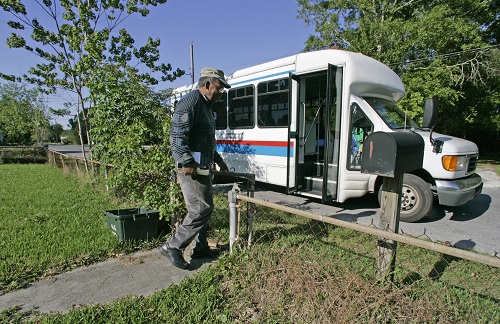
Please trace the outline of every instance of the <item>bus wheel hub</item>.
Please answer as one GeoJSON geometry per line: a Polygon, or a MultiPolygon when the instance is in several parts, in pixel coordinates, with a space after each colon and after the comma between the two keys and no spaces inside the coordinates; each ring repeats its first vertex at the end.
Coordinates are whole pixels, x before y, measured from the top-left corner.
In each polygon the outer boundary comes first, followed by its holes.
{"type": "Polygon", "coordinates": [[[405,211],[408,211],[414,208],[417,203],[417,196],[416,192],[409,187],[403,187],[403,190],[401,200],[401,209],[405,211]]]}

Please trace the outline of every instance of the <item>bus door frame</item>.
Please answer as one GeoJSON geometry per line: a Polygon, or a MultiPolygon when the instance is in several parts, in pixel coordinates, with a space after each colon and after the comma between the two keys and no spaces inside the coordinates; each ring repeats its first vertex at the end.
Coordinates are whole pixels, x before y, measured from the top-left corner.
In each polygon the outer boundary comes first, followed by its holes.
{"type": "Polygon", "coordinates": [[[300,116],[300,109],[296,109],[300,103],[299,104],[300,88],[300,76],[294,75],[291,71],[289,74],[289,98],[288,113],[289,119],[287,131],[288,136],[287,141],[288,141],[287,150],[287,170],[286,189],[286,193],[290,194],[298,191],[298,184],[301,183],[298,178],[299,163],[300,145],[298,137],[298,131],[300,116]],[[293,152],[294,168],[291,167],[292,154],[293,152]],[[295,140],[293,147],[291,139],[295,140]],[[292,131],[292,124],[294,128],[292,131]],[[295,181],[291,181],[292,178],[295,181]]]}
{"type": "MultiPolygon", "coordinates": [[[[336,200],[339,186],[338,181],[340,171],[339,162],[342,107],[342,94],[343,66],[328,64],[327,75],[327,89],[325,113],[326,115],[324,126],[324,154],[321,197],[322,202],[326,202],[336,200]],[[332,145],[329,146],[331,134],[330,129],[332,109],[336,109],[335,120],[335,131],[332,145]],[[329,190],[333,186],[328,186],[329,180],[336,184],[330,192],[329,190]],[[328,160],[331,152],[331,161],[328,160]],[[332,94],[334,88],[336,93],[332,94]],[[330,101],[334,98],[334,102],[330,101]]],[[[307,77],[310,74],[296,75],[290,73],[289,78],[290,89],[289,96],[289,113],[290,121],[288,127],[287,174],[286,187],[286,193],[288,194],[296,192],[302,189],[303,177],[305,142],[305,116],[305,108],[300,101],[301,93],[303,86],[301,83],[303,75],[307,77]],[[291,168],[292,152],[294,152],[293,157],[295,164],[295,168],[291,168]],[[292,139],[296,140],[292,149],[292,139]],[[296,180],[293,184],[291,179],[296,180]]]]}
{"type": "Polygon", "coordinates": [[[342,117],[342,94],[343,66],[328,64],[327,81],[327,97],[325,114],[326,114],[324,129],[325,138],[324,139],[323,177],[322,196],[322,201],[323,203],[336,200],[339,186],[338,182],[340,170],[339,158],[340,148],[340,138],[342,125],[341,121],[342,117]],[[332,134],[330,129],[331,121],[331,113],[332,109],[335,109],[335,131],[333,140],[333,144],[330,148],[330,138],[332,134]],[[329,192],[328,180],[334,181],[335,185],[332,192],[329,192]],[[336,102],[331,102],[332,96],[331,92],[335,89],[336,91],[334,98],[336,102]],[[330,150],[332,158],[331,165],[329,162],[330,150]]]}

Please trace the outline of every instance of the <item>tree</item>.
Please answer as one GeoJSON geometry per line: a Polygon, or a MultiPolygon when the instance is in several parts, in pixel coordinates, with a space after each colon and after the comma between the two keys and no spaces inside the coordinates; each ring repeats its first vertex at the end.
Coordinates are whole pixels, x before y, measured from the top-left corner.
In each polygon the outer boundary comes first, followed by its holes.
{"type": "Polygon", "coordinates": [[[126,196],[127,200],[141,206],[149,206],[159,211],[164,218],[182,214],[185,209],[180,188],[176,181],[176,172],[175,163],[171,154],[168,135],[170,122],[169,110],[165,109],[170,95],[169,91],[156,92],[142,82],[142,79],[133,68],[122,68],[114,63],[103,67],[99,72],[98,78],[100,82],[91,86],[92,92],[92,99],[95,103],[93,107],[89,112],[92,121],[91,138],[97,142],[94,146],[95,155],[98,160],[114,166],[108,174],[109,183],[118,196],[126,196]]]}
{"type": "Polygon", "coordinates": [[[11,143],[29,145],[34,141],[38,143],[42,142],[49,124],[49,120],[43,98],[39,92],[35,89],[27,89],[26,86],[10,82],[6,84],[0,85],[0,129],[4,138],[4,142],[11,143]]]}
{"type": "MultiPolygon", "coordinates": [[[[0,7],[11,14],[14,20],[8,22],[8,26],[14,31],[6,42],[10,48],[23,48],[39,57],[44,63],[38,64],[23,75],[22,79],[37,85],[47,92],[55,92],[58,88],[74,92],[77,98],[77,117],[78,129],[88,130],[90,124],[87,113],[94,103],[91,97],[98,97],[92,91],[98,91],[99,71],[107,65],[111,64],[119,66],[123,69],[128,68],[134,69],[143,82],[147,84],[156,84],[159,80],[170,81],[185,73],[178,69],[173,72],[170,64],[159,64],[159,40],[148,39],[145,45],[136,48],[133,37],[124,29],[117,31],[120,25],[129,15],[136,14],[147,16],[150,7],[162,4],[167,0],[61,0],[57,1],[45,0],[0,0],[0,7]],[[45,14],[44,19],[30,17],[27,9],[33,10],[36,6],[45,14]],[[137,68],[140,63],[149,70],[141,74],[137,68]],[[42,21],[48,22],[42,26],[42,21]]],[[[0,74],[4,78],[19,81],[22,77],[0,74]]],[[[81,131],[79,137],[82,144],[82,153],[86,156],[83,147],[84,140],[81,131]]],[[[93,142],[87,138],[88,144],[93,142]]]]}
{"type": "Polygon", "coordinates": [[[58,143],[61,141],[61,137],[63,133],[64,130],[62,125],[55,123],[57,124],[50,125],[48,134],[47,135],[47,140],[50,142],[58,143]]]}
{"type": "Polygon", "coordinates": [[[78,143],[86,145],[89,144],[88,140],[89,136],[87,131],[87,127],[85,127],[78,121],[84,120],[88,115],[88,108],[85,108],[81,111],[68,120],[68,126],[70,126],[70,132],[73,133],[71,137],[77,140],[72,142],[76,144],[78,143]]]}
{"type": "Polygon", "coordinates": [[[90,85],[92,92],[91,100],[96,103],[89,112],[92,121],[91,136],[96,142],[94,149],[97,158],[101,161],[111,163],[124,159],[125,155],[140,151],[144,145],[149,145],[162,143],[162,126],[167,116],[166,101],[169,95],[168,91],[157,93],[150,87],[143,82],[142,78],[135,69],[128,67],[122,68],[115,64],[108,64],[95,74],[100,82],[90,85]]]}
{"type": "Polygon", "coordinates": [[[492,0],[411,0],[405,1],[375,0],[298,0],[300,17],[304,19],[306,23],[314,25],[317,33],[309,38],[306,45],[306,51],[334,47],[363,53],[379,60],[390,66],[401,76],[408,94],[399,104],[413,117],[422,118],[422,104],[426,97],[439,97],[442,113],[447,117],[440,119],[438,127],[446,128],[451,134],[463,133],[465,120],[470,130],[485,128],[483,122],[494,119],[499,102],[498,97],[492,94],[498,93],[499,76],[498,51],[499,2],[492,0]],[[482,98],[490,98],[482,102],[476,102],[471,106],[471,102],[478,93],[483,93],[482,98]],[[475,117],[480,110],[485,118],[481,120],[475,117]],[[494,98],[488,97],[491,93],[494,98]]]}
{"type": "Polygon", "coordinates": [[[42,108],[43,109],[35,109],[33,116],[33,123],[34,125],[31,138],[37,145],[41,145],[45,140],[47,142],[50,131],[50,118],[47,114],[46,109],[42,108]]]}

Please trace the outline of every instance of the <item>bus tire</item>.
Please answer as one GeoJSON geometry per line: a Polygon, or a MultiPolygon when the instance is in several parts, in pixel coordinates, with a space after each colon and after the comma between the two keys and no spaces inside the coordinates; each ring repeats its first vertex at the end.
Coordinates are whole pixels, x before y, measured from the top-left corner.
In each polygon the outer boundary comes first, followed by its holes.
{"type": "MultiPolygon", "coordinates": [[[[405,173],[404,175],[402,191],[400,217],[400,221],[407,222],[415,222],[429,215],[432,209],[434,197],[431,189],[428,183],[427,183],[419,177],[412,174],[405,173]]],[[[378,192],[378,198],[379,204],[381,203],[382,189],[381,185],[378,192]]]]}

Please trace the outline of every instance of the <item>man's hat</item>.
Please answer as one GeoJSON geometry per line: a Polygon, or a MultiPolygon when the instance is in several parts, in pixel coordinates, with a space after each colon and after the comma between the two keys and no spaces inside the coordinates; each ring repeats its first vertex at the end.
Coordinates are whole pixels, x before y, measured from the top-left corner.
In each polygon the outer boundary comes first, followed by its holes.
{"type": "Polygon", "coordinates": [[[202,77],[211,77],[216,78],[221,81],[225,88],[231,88],[231,87],[227,82],[225,79],[223,71],[215,68],[211,68],[207,67],[202,69],[200,75],[202,77]]]}

